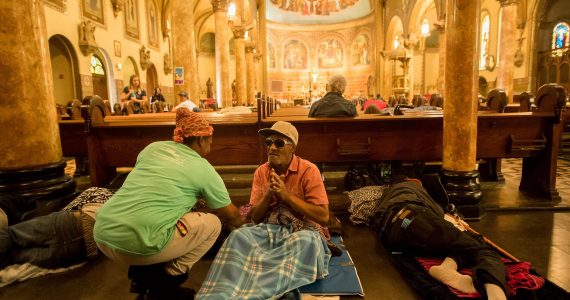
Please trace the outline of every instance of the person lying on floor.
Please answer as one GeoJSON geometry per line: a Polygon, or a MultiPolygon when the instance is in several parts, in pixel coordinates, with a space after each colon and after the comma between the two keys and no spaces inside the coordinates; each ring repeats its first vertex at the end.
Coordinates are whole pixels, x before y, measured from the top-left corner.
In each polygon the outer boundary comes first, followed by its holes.
{"type": "Polygon", "coordinates": [[[0,229],[0,270],[12,265],[29,263],[42,268],[53,269],[67,267],[84,262],[89,259],[95,259],[98,255],[98,250],[93,239],[93,229],[95,221],[95,213],[114,193],[107,189],[94,187],[86,190],[60,211],[38,217],[0,229]]]}
{"type": "Polygon", "coordinates": [[[499,254],[483,241],[482,237],[459,229],[450,222],[444,219],[444,212],[440,205],[432,198],[417,179],[401,179],[390,184],[383,193],[380,199],[371,225],[376,231],[387,248],[394,252],[399,252],[419,256],[433,256],[445,257],[443,264],[429,268],[429,274],[436,279],[445,284],[465,293],[472,293],[477,292],[491,300],[506,299],[505,288],[506,282],[504,265],[499,254]],[[470,266],[473,270],[473,277],[459,273],[458,269],[470,266]]]}
{"type": "Polygon", "coordinates": [[[191,299],[195,293],[192,289],[180,287],[188,277],[188,273],[192,267],[213,245],[221,231],[220,216],[229,227],[238,227],[243,224],[238,210],[232,203],[223,181],[212,165],[203,157],[209,153],[212,141],[213,128],[204,117],[185,108],[178,108],[176,112],[176,127],[174,131],[173,141],[162,141],[151,143],[139,153],[135,166],[119,190],[98,212],[94,232],[94,238],[100,250],[110,258],[130,265],[128,275],[131,280],[131,292],[148,295],[160,299],[191,299]],[[204,199],[206,204],[216,213],[190,212],[200,198],[204,199]]]}
{"type": "Polygon", "coordinates": [[[328,275],[328,266],[331,254],[326,241],[331,239],[323,230],[329,219],[328,199],[320,172],[314,164],[295,155],[295,150],[298,144],[298,133],[295,127],[288,122],[278,121],[270,128],[261,129],[259,133],[264,136],[267,149],[268,161],[257,168],[254,175],[250,200],[251,207],[250,216],[255,224],[247,224],[231,233],[220,249],[197,295],[197,299],[269,299],[315,281],[328,275]]]}

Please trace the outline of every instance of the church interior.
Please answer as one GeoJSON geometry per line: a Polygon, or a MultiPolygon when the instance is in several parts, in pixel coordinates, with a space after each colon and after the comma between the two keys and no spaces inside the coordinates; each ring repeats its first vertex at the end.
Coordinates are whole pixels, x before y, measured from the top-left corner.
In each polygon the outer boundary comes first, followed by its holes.
{"type": "MultiPolygon", "coordinates": [[[[256,132],[279,121],[289,121],[299,129],[299,145],[295,154],[316,164],[321,171],[332,211],[342,225],[342,238],[358,273],[362,293],[329,295],[322,299],[436,299],[417,288],[371,228],[351,222],[349,191],[365,186],[384,184],[397,175],[419,178],[428,173],[438,173],[450,199],[470,226],[512,257],[531,264],[532,271],[546,280],[539,291],[509,295],[509,299],[570,299],[570,96],[570,0],[174,0],[3,0],[0,61],[2,102],[0,121],[3,139],[0,166],[0,208],[16,194],[29,219],[60,210],[84,189],[96,186],[117,189],[135,164],[139,151],[152,142],[171,139],[175,123],[175,108],[186,96],[215,129],[211,152],[205,157],[219,172],[235,205],[248,204],[255,168],[266,161],[266,148],[256,132]],[[329,78],[340,74],[347,80],[343,97],[356,106],[357,117],[307,118],[310,106],[329,92],[329,78]],[[133,78],[139,78],[138,93],[145,92],[139,107],[122,100],[132,86],[133,78]],[[377,114],[366,114],[362,106],[367,99],[382,99],[388,107],[377,114]]],[[[103,256],[65,270],[51,270],[10,281],[0,272],[0,299],[141,299],[145,298],[129,292],[128,266],[103,256]]],[[[199,289],[215,256],[206,256],[193,267],[184,286],[199,289]]],[[[444,294],[439,299],[458,299],[444,294]]]]}

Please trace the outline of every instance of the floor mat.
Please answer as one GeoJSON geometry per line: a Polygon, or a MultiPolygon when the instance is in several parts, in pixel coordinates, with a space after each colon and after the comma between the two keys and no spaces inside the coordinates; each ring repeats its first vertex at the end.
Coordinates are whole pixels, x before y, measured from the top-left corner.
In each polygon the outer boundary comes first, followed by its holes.
{"type": "Polygon", "coordinates": [[[333,236],[332,240],[342,251],[342,256],[332,257],[329,264],[329,275],[326,277],[311,284],[298,288],[302,294],[319,295],[325,295],[329,296],[334,295],[355,295],[364,296],[362,285],[353,261],[345,247],[340,236],[333,236]]]}

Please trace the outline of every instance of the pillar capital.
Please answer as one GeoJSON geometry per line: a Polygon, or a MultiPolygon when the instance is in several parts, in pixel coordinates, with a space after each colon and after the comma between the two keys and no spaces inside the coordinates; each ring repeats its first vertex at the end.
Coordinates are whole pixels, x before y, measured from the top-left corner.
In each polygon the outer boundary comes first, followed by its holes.
{"type": "Polygon", "coordinates": [[[255,53],[256,46],[254,42],[246,42],[245,47],[245,52],[248,53],[255,53]]]}
{"type": "Polygon", "coordinates": [[[228,4],[228,0],[210,0],[211,3],[213,8],[214,13],[219,12],[226,12],[227,10],[228,4]]]}
{"type": "Polygon", "coordinates": [[[501,8],[502,7],[513,5],[516,5],[518,2],[518,0],[497,0],[500,4],[501,8]]]}
{"type": "Polygon", "coordinates": [[[245,33],[247,30],[245,26],[232,26],[230,23],[230,27],[234,35],[234,38],[239,39],[244,39],[245,37],[245,33]]]}

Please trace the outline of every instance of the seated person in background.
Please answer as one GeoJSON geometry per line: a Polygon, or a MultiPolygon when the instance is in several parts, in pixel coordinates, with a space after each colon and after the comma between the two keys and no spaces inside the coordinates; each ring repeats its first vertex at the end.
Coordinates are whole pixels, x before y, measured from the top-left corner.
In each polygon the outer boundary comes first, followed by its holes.
{"type": "MultiPolygon", "coordinates": [[[[93,238],[93,228],[95,221],[95,214],[102,205],[112,196],[113,192],[107,189],[94,187],[86,190],[60,211],[38,217],[7,227],[8,222],[1,222],[3,226],[0,230],[0,270],[10,265],[29,263],[39,267],[53,269],[71,266],[97,257],[98,251],[93,238]]],[[[6,216],[1,209],[0,215],[6,216]]]]}
{"type": "Polygon", "coordinates": [[[194,112],[201,112],[202,110],[193,102],[188,98],[188,93],[184,91],[178,94],[180,102],[175,108],[175,110],[176,110],[181,107],[184,107],[194,112]]]}
{"type": "Polygon", "coordinates": [[[200,299],[268,299],[280,295],[328,275],[328,265],[331,254],[326,242],[331,238],[322,230],[329,220],[328,199],[320,172],[314,164],[295,155],[295,150],[298,144],[298,133],[295,127],[288,122],[278,121],[270,128],[261,129],[259,133],[266,138],[268,161],[255,170],[250,201],[251,206],[250,216],[255,224],[247,224],[231,233],[219,251],[197,296],[200,299]]]}
{"type": "Polygon", "coordinates": [[[440,205],[431,197],[418,180],[410,179],[403,179],[392,183],[382,194],[371,226],[376,230],[386,247],[392,251],[405,253],[417,256],[431,256],[446,257],[441,265],[432,267],[429,271],[431,276],[447,285],[465,293],[472,293],[476,291],[492,300],[506,299],[505,288],[506,283],[504,266],[499,254],[483,241],[481,236],[460,230],[444,218],[444,212],[440,205]],[[470,276],[461,274],[456,270],[469,266],[473,269],[474,279],[470,276]]]}
{"type": "Polygon", "coordinates": [[[346,79],[340,75],[335,75],[330,78],[327,85],[328,91],[323,97],[312,104],[309,112],[308,117],[353,117],[357,115],[355,104],[343,98],[342,94],[344,93],[347,83],[346,79]]]}
{"type": "Polygon", "coordinates": [[[165,100],[160,87],[156,87],[152,96],[151,97],[151,106],[155,101],[165,102],[165,100]]]}
{"type": "Polygon", "coordinates": [[[147,100],[147,95],[145,90],[141,88],[140,83],[140,79],[137,74],[130,75],[129,86],[124,87],[122,94],[120,98],[121,104],[123,108],[127,107],[132,106],[133,113],[145,113],[150,111],[150,106],[147,100]]]}
{"type": "Polygon", "coordinates": [[[381,112],[379,108],[375,105],[369,105],[364,112],[364,114],[379,114],[381,112]]]}
{"type": "Polygon", "coordinates": [[[174,131],[173,141],[161,141],[152,143],[139,153],[136,164],[117,193],[99,210],[94,230],[94,238],[100,250],[110,258],[130,265],[131,292],[143,294],[147,292],[153,297],[161,299],[180,299],[191,298],[195,292],[191,289],[179,287],[188,277],[188,273],[194,264],[209,250],[216,240],[221,230],[220,218],[224,219],[230,228],[239,227],[242,223],[238,209],[232,204],[227,190],[221,177],[204,157],[209,152],[212,141],[213,129],[205,118],[183,107],[176,110],[176,127],[174,131]],[[200,198],[204,199],[208,207],[214,210],[218,216],[210,213],[190,212],[200,198]]]}
{"type": "Polygon", "coordinates": [[[366,111],[367,108],[372,105],[376,106],[379,110],[381,110],[387,107],[387,103],[380,99],[379,94],[377,98],[378,99],[369,99],[364,103],[362,107],[362,111],[366,111]]]}

